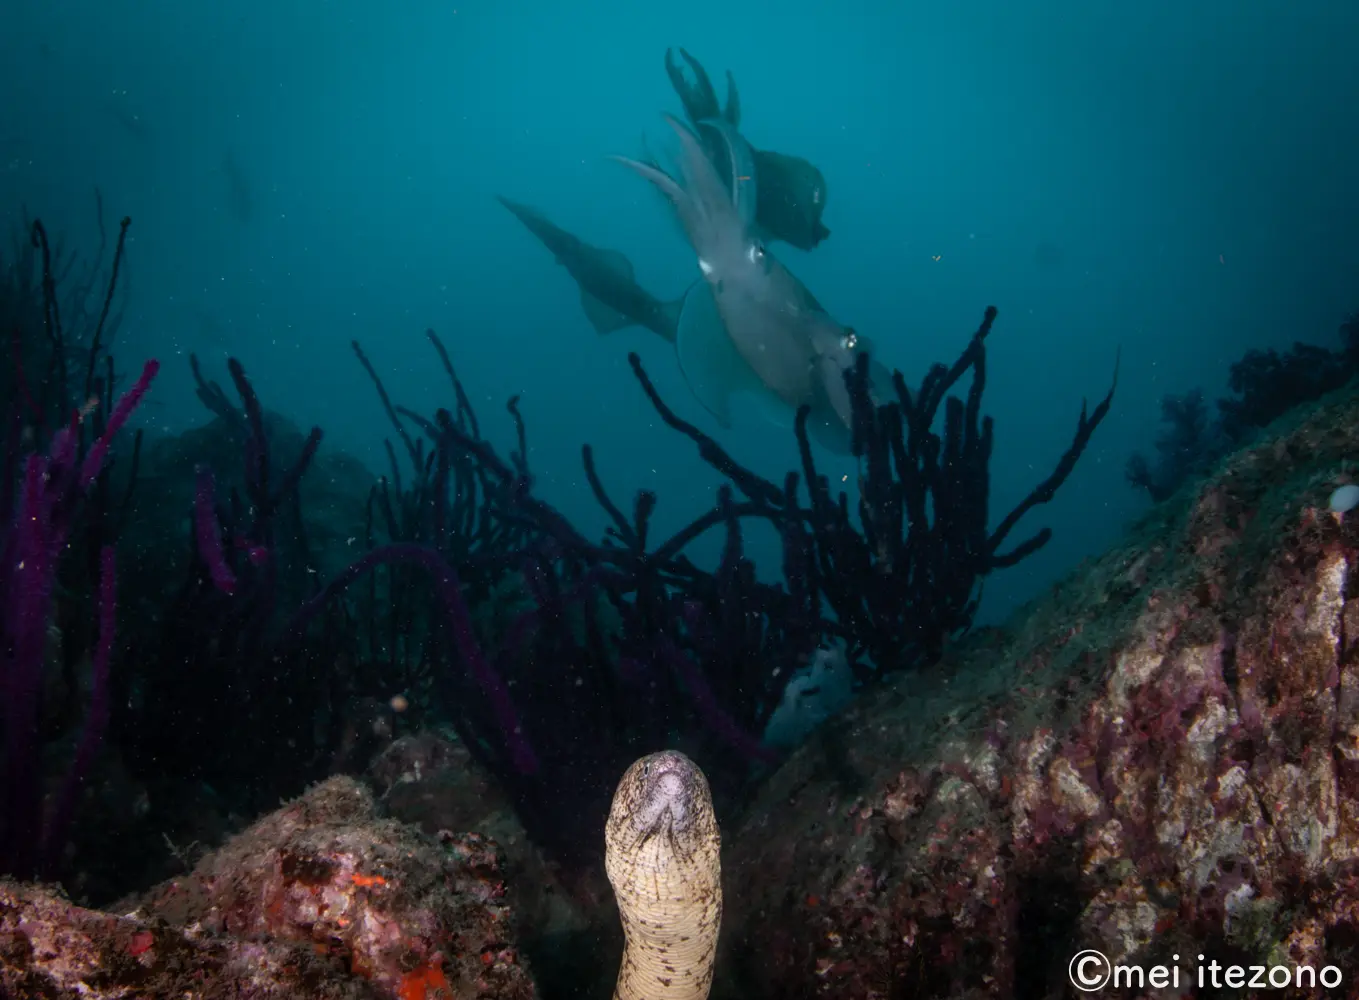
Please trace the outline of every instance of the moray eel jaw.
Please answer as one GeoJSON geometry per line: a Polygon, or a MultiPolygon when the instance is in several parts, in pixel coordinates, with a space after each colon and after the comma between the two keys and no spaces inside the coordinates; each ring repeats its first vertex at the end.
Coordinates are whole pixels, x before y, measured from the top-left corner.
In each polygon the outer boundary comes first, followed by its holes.
{"type": "Polygon", "coordinates": [[[720,875],[720,836],[705,775],[691,760],[674,750],[642,757],[627,770],[617,789],[606,828],[606,870],[617,899],[626,945],[614,994],[615,1000],[706,1000],[711,987],[722,906],[720,875]]]}

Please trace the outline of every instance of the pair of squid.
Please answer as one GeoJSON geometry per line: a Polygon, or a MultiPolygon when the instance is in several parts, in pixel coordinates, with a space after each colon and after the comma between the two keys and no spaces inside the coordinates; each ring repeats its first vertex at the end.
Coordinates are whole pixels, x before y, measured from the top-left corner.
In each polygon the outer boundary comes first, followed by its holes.
{"type": "MultiPolygon", "coordinates": [[[[739,131],[740,105],[734,82],[728,72],[728,98],[723,108],[703,67],[683,49],[679,51],[695,77],[691,82],[667,50],[666,69],[686,111],[687,123],[665,116],[680,144],[677,173],[666,172],[657,162],[613,157],[654,185],[669,200],[696,255],[699,276],[678,300],[661,301],[636,283],[631,263],[621,253],[587,244],[527,206],[499,198],[552,252],[579,286],[586,315],[601,334],[639,324],[674,344],[684,378],[697,399],[725,428],[732,425],[732,396],[744,393],[754,397],[772,421],[787,426],[800,406],[810,407],[808,430],[822,444],[836,453],[849,453],[851,438],[851,405],[843,374],[870,345],[828,313],[803,284],[770,251],[769,244],[778,240],[808,251],[830,235],[821,218],[825,205],[825,180],[818,169],[801,158],[754,149],[739,131]]],[[[875,363],[871,380],[874,390],[888,386],[885,369],[875,363]]]]}

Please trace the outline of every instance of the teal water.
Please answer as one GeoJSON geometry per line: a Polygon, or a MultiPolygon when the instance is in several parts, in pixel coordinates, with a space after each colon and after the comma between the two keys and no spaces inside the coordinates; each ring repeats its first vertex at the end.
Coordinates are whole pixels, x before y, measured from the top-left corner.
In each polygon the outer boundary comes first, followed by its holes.
{"type": "MultiPolygon", "coordinates": [[[[710,500],[717,479],[685,441],[660,427],[625,367],[626,351],[637,349],[667,399],[706,430],[720,431],[686,391],[669,346],[640,329],[600,337],[588,326],[569,278],[491,196],[497,192],[535,206],[590,242],[625,252],[648,290],[672,298],[694,279],[694,259],[662,200],[606,156],[666,145],[660,111],[679,112],[661,63],[666,47],[684,45],[721,81],[728,68],[738,81],[751,142],[809,158],[827,175],[829,239],[812,253],[778,250],[830,311],[874,340],[883,359],[916,383],[928,363],[956,356],[988,303],[999,306],[986,408],[998,419],[993,511],[1008,509],[1048,468],[1069,438],[1082,397],[1099,398],[1122,347],[1122,385],[1113,415],[1042,522],[1059,526],[1055,542],[1022,567],[989,582],[985,615],[994,618],[1115,537],[1145,502],[1123,483],[1123,461],[1151,435],[1160,395],[1202,385],[1213,395],[1245,348],[1326,339],[1355,300],[1356,232],[1353,45],[1359,10],[1347,2],[1088,5],[1071,2],[934,4],[483,2],[373,5],[344,2],[116,5],[5,0],[0,52],[0,228],[11,228],[24,205],[72,243],[92,242],[96,184],[110,213],[134,217],[128,275],[133,300],[119,350],[126,367],[151,354],[168,363],[151,419],[171,429],[202,418],[183,365],[186,353],[241,356],[266,399],[377,466],[386,426],[348,344],[362,339],[398,397],[419,408],[445,391],[421,332],[432,325],[444,335],[499,444],[511,439],[499,402],[521,393],[541,492],[591,532],[603,522],[581,479],[578,448],[589,441],[620,496],[645,485],[661,493],[660,524],[677,527],[710,500]]],[[[791,434],[748,419],[720,437],[740,460],[775,478],[796,461],[791,434]]]]}

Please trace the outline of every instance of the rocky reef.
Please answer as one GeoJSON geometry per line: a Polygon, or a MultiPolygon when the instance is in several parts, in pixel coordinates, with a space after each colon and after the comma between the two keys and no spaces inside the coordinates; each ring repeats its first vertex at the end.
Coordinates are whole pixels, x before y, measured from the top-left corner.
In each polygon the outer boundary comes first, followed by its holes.
{"type": "Polygon", "coordinates": [[[1165,967],[1148,985],[1190,985],[1243,987],[1272,975],[1304,996],[1359,975],[1359,609],[1349,576],[1359,553],[1359,518],[1331,513],[1325,503],[1359,449],[1359,393],[1352,386],[1286,419],[1137,525],[1123,545],[1084,566],[1002,628],[978,634],[951,649],[934,672],[900,677],[825,726],[768,781],[726,843],[728,930],[716,995],[779,998],[1030,997],[1068,995],[1073,956],[1092,948],[1104,957],[1083,968],[1088,979],[1121,964],[1125,984],[1165,967]]]}
{"type": "MultiPolygon", "coordinates": [[[[0,970],[0,996],[83,997],[597,997],[617,969],[619,927],[601,871],[603,818],[618,775],[642,753],[680,747],[709,773],[724,831],[727,909],[716,989],[719,998],[1064,996],[1073,973],[1141,969],[1151,987],[1254,967],[1313,993],[1355,973],[1359,694],[1349,573],[1359,539],[1354,517],[1327,508],[1359,444],[1359,389],[1307,383],[1303,410],[1244,392],[1229,443],[1176,466],[1162,502],[1114,550],[1082,567],[1002,628],[974,628],[982,583],[1048,544],[1052,530],[1019,526],[1063,486],[1110,410],[1117,381],[1078,416],[1068,445],[1009,513],[990,509],[994,425],[983,409],[992,308],[953,363],[932,365],[914,386],[897,372],[886,402],[870,394],[867,357],[846,373],[860,473],[855,500],[817,465],[803,408],[788,443],[798,465],[777,482],[759,477],[667,405],[634,354],[631,373],[665,429],[688,439],[719,480],[713,503],[667,539],[655,535],[656,493],[618,503],[583,445],[583,477],[609,528],[592,539],[536,494],[525,422],[514,398],[504,408],[515,446],[504,456],[489,443],[441,338],[425,336],[450,385],[449,405],[425,414],[395,402],[361,346],[352,345],[392,432],[381,477],[264,407],[239,359],[228,359],[226,389],[194,360],[189,370],[211,422],[184,435],[156,437],[132,420],[160,370],[154,360],[124,373],[109,353],[129,220],[123,219],[106,282],[97,266],[67,294],[56,278],[70,271],[35,221],[22,254],[0,265],[0,326],[12,330],[13,364],[0,377],[10,417],[0,507],[0,876],[0,970]],[[788,756],[767,729],[809,661],[833,652],[859,697],[788,756]],[[778,571],[756,566],[745,538],[772,528],[778,571]],[[716,566],[698,567],[685,552],[710,531],[723,543],[716,566]]],[[[1163,452],[1178,456],[1209,422],[1202,407],[1179,406],[1163,452]]]]}
{"type": "Polygon", "coordinates": [[[516,949],[498,849],[483,834],[442,832],[431,838],[411,826],[378,818],[372,793],[352,779],[337,777],[313,788],[202,859],[192,870],[114,908],[120,916],[83,909],[35,887],[0,882],[0,996],[59,998],[198,997],[286,998],[307,997],[417,999],[444,997],[536,998],[537,992],[516,949]]]}
{"type": "Polygon", "coordinates": [[[804,406],[784,444],[792,468],[776,481],[758,476],[666,404],[635,354],[628,358],[637,387],[663,425],[645,449],[683,435],[717,477],[713,501],[667,538],[655,529],[661,497],[644,489],[623,503],[582,444],[583,489],[607,518],[603,537],[587,535],[537,493],[526,422],[514,397],[503,412],[514,445],[504,454],[488,439],[443,338],[426,330],[427,350],[447,377],[447,405],[422,412],[396,401],[360,343],[350,345],[374,389],[372,416],[389,424],[385,474],[378,477],[328,442],[320,425],[305,431],[266,406],[239,357],[228,356],[223,381],[191,354],[187,370],[209,422],[175,434],[141,419],[161,366],[151,359],[132,383],[109,351],[128,293],[119,281],[131,219],[123,218],[110,264],[73,265],[35,220],[0,268],[0,327],[11,332],[11,366],[0,365],[0,399],[9,419],[0,502],[0,874],[58,881],[84,903],[103,904],[177,871],[174,843],[216,844],[279,802],[336,773],[359,773],[390,740],[431,727],[447,727],[506,796],[527,834],[554,861],[585,876],[600,863],[598,825],[618,777],[639,755],[674,746],[699,759],[719,800],[738,804],[783,752],[764,736],[806,665],[833,649],[847,688],[926,668],[975,621],[983,580],[1042,549],[1054,533],[1028,523],[1066,481],[1111,409],[1117,377],[1093,407],[1082,403],[1067,447],[1041,457],[1051,470],[1006,514],[991,510],[994,422],[983,408],[992,307],[954,362],[930,365],[913,385],[898,371],[881,399],[871,392],[866,354],[845,375],[861,472],[853,490],[818,466],[804,406]],[[690,547],[705,536],[721,545],[715,565],[698,566],[690,547]],[[746,542],[751,531],[765,533],[760,566],[746,542]]]}
{"type": "MultiPolygon", "coordinates": [[[[738,818],[726,818],[724,865],[728,906],[715,997],[1026,997],[1066,995],[1072,956],[1092,948],[1113,964],[1181,978],[1258,974],[1352,978],[1358,972],[1359,680],[1354,654],[1359,625],[1348,576],[1359,549],[1359,522],[1324,507],[1359,444],[1359,391],[1350,388],[1290,417],[1135,527],[1123,545],[1082,567],[1003,628],[980,631],[948,649],[937,670],[900,676],[827,723],[766,781],[738,818]]],[[[116,908],[121,916],[81,909],[37,889],[6,883],[0,908],[0,980],[15,996],[179,996],[193,982],[199,996],[535,996],[512,925],[531,935],[606,933],[613,915],[607,895],[563,884],[523,835],[508,803],[456,742],[425,735],[399,740],[368,773],[385,808],[432,831],[447,824],[490,831],[510,846],[503,855],[481,834],[429,834],[377,815],[374,795],[350,779],[335,778],[263,820],[186,874],[116,908]],[[512,920],[509,899],[538,899],[512,920]]],[[[593,955],[596,982],[609,980],[607,944],[593,955]]]]}

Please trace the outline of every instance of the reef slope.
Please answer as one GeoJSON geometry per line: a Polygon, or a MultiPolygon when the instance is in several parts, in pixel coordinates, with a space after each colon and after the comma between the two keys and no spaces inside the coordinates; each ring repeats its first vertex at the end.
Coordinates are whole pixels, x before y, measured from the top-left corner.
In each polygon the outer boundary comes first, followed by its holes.
{"type": "Polygon", "coordinates": [[[716,995],[838,998],[1055,996],[1068,994],[1068,962],[1082,948],[1098,949],[1113,963],[1178,966],[1183,987],[1206,962],[1340,968],[1347,985],[1359,974],[1359,601],[1349,585],[1359,550],[1359,513],[1332,515],[1326,501],[1359,453],[1359,394],[1352,387],[1292,415],[1149,514],[1117,549],[1087,563],[1003,628],[976,633],[952,649],[938,669],[885,685],[824,727],[763,786],[739,828],[727,832],[724,859],[729,913],[716,995]]]}

